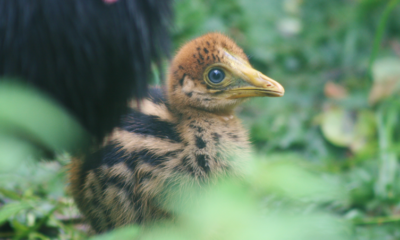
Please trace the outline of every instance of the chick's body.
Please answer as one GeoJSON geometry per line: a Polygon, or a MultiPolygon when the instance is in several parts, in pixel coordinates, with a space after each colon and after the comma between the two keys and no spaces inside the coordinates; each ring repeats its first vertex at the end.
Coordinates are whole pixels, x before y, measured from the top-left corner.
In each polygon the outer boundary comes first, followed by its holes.
{"type": "Polygon", "coordinates": [[[173,217],[164,205],[171,196],[194,186],[201,186],[226,175],[240,175],[246,160],[245,155],[249,148],[247,135],[239,120],[233,114],[233,108],[246,97],[257,96],[282,96],[283,88],[273,80],[252,69],[243,51],[231,40],[223,35],[214,33],[203,36],[188,43],[178,52],[171,65],[168,81],[167,99],[160,95],[160,90],[153,90],[150,98],[139,103],[139,108],[124,116],[120,127],[114,131],[105,147],[81,161],[75,159],[71,173],[72,192],[79,207],[96,232],[101,232],[127,224],[147,224],[156,220],[173,217]]]}

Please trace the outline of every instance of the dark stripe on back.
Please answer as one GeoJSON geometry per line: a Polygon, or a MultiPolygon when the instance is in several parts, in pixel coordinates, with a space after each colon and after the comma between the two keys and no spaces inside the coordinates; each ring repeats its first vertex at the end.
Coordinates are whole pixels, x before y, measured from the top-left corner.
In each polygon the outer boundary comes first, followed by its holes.
{"type": "Polygon", "coordinates": [[[207,173],[210,171],[209,165],[208,164],[207,159],[205,155],[198,155],[197,157],[196,155],[196,160],[199,166],[207,173]]]}
{"type": "MultiPolygon", "coordinates": [[[[133,183],[126,181],[126,178],[118,175],[117,176],[113,175],[115,176],[108,176],[105,180],[105,185],[108,186],[114,186],[120,189],[125,191],[127,195],[131,195],[131,194],[133,187],[133,183]]],[[[132,175],[134,174],[132,173],[131,173],[132,175]]]]}
{"type": "Polygon", "coordinates": [[[101,209],[101,204],[99,200],[98,199],[98,194],[97,194],[93,185],[91,185],[90,188],[93,193],[93,197],[89,200],[91,201],[90,206],[89,208],[85,209],[85,211],[89,212],[90,215],[96,214],[99,210],[103,216],[99,216],[95,218],[91,217],[89,218],[91,226],[95,231],[100,233],[104,231],[104,225],[108,225],[108,223],[107,223],[104,224],[106,214],[105,216],[104,210],[101,209]],[[95,205],[97,209],[93,209],[93,208],[95,205]]]}
{"type": "Polygon", "coordinates": [[[181,152],[180,150],[168,152],[164,154],[161,156],[155,155],[155,154],[150,152],[146,149],[139,152],[132,152],[131,155],[133,155],[136,161],[139,160],[143,161],[143,162],[151,165],[154,166],[160,165],[166,161],[168,157],[176,157],[179,152],[181,152]]]}
{"type": "Polygon", "coordinates": [[[182,159],[182,164],[185,168],[185,170],[186,170],[193,176],[195,175],[195,171],[191,165],[190,161],[190,157],[188,156],[184,156],[182,159]]]}
{"type": "MultiPolygon", "coordinates": [[[[121,147],[115,144],[111,144],[106,146],[100,150],[89,156],[82,166],[82,172],[85,177],[88,171],[96,169],[96,175],[101,176],[101,172],[98,168],[102,165],[106,165],[107,167],[111,167],[115,165],[120,163],[124,163],[132,172],[133,175],[138,165],[140,162],[156,166],[166,162],[168,157],[176,157],[180,150],[167,152],[161,156],[156,155],[150,152],[146,149],[136,152],[128,152],[121,149],[121,147]]],[[[108,178],[106,182],[102,183],[103,186],[110,184],[116,185],[120,188],[126,189],[132,187],[130,184],[124,183],[115,177],[116,178],[108,178]],[[124,184],[119,186],[119,183],[124,184]]]]}
{"type": "Polygon", "coordinates": [[[124,152],[122,151],[120,147],[119,147],[114,144],[110,144],[87,156],[84,161],[81,168],[83,176],[86,176],[86,172],[90,170],[95,169],[99,167],[104,164],[108,165],[106,166],[111,166],[121,162],[125,161],[124,152]]]}
{"type": "Polygon", "coordinates": [[[134,157],[135,161],[139,160],[143,161],[143,162],[153,166],[156,166],[160,164],[165,161],[166,161],[166,158],[163,156],[158,156],[153,153],[150,152],[146,149],[136,152],[131,153],[134,157]]]}
{"type": "Polygon", "coordinates": [[[170,122],[165,121],[161,120],[158,116],[151,115],[147,115],[137,111],[133,110],[129,114],[125,116],[122,126],[122,129],[131,132],[144,135],[148,135],[156,137],[163,139],[168,139],[174,142],[181,142],[182,140],[179,135],[176,131],[176,125],[170,122]]]}
{"type": "MultiPolygon", "coordinates": [[[[98,208],[97,209],[93,211],[100,211],[103,216],[98,218],[100,218],[104,221],[106,225],[106,229],[110,229],[113,228],[113,227],[112,221],[106,209],[109,207],[103,204],[102,205],[103,201],[98,200],[103,198],[104,191],[102,189],[98,189],[102,191],[96,191],[96,186],[95,188],[93,181],[90,186],[93,196],[90,200],[92,201],[92,206],[96,206],[98,208]]],[[[94,172],[94,176],[93,180],[97,183],[103,188],[103,181],[102,177],[98,175],[98,172],[94,172]]],[[[101,227],[97,225],[96,228],[101,228],[101,227]]]]}

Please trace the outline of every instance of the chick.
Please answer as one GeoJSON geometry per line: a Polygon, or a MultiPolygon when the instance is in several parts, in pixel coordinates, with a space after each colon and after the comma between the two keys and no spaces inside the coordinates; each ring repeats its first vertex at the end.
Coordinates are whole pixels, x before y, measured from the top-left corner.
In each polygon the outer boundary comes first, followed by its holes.
{"type": "Polygon", "coordinates": [[[182,47],[175,56],[170,67],[167,82],[166,95],[154,89],[149,98],[138,104],[139,109],[135,103],[131,112],[122,118],[122,123],[109,137],[108,141],[103,148],[82,160],[74,159],[71,174],[71,190],[78,206],[96,232],[102,232],[128,224],[148,224],[158,220],[173,217],[173,213],[166,208],[166,202],[172,195],[188,190],[194,186],[205,186],[224,176],[241,176],[247,160],[245,156],[249,149],[248,134],[234,114],[234,109],[247,98],[260,96],[277,97],[283,96],[284,90],[280,84],[252,68],[244,52],[230,38],[218,33],[210,33],[193,40],[182,47]]]}

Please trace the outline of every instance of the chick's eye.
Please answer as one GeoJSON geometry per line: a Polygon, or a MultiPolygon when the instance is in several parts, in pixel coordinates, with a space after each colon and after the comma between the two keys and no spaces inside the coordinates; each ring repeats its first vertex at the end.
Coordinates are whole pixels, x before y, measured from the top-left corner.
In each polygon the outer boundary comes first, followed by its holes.
{"type": "Polygon", "coordinates": [[[212,69],[208,74],[208,76],[209,80],[213,83],[219,83],[223,81],[225,77],[225,75],[223,71],[219,69],[212,69]]]}

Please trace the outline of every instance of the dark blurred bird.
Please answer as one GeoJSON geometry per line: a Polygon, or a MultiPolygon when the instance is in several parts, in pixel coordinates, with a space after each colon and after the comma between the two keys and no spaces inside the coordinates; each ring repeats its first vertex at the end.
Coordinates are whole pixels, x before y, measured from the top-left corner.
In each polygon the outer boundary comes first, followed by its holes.
{"type": "Polygon", "coordinates": [[[60,104],[79,121],[98,142],[118,124],[121,114],[126,113],[128,100],[133,96],[140,98],[145,94],[152,62],[157,62],[168,53],[169,45],[168,27],[171,14],[171,0],[139,0],[42,0],[38,1],[22,0],[0,0],[0,79],[18,79],[42,91],[60,104]]]}
{"type": "Polygon", "coordinates": [[[150,98],[138,103],[140,107],[123,117],[122,124],[111,135],[108,142],[102,149],[83,159],[73,159],[71,171],[71,189],[76,203],[95,231],[102,232],[128,224],[147,224],[160,219],[170,218],[174,215],[166,209],[166,201],[177,191],[184,191],[198,185],[207,184],[222,176],[231,175],[241,175],[246,159],[243,155],[249,148],[247,134],[240,122],[234,115],[234,108],[248,98],[260,96],[279,97],[284,94],[284,89],[280,84],[252,68],[245,54],[232,40],[222,34],[211,33],[191,41],[181,48],[172,62],[167,81],[166,99],[160,92],[155,91],[150,98]]]}

